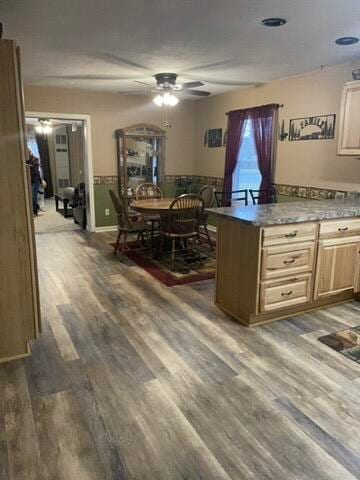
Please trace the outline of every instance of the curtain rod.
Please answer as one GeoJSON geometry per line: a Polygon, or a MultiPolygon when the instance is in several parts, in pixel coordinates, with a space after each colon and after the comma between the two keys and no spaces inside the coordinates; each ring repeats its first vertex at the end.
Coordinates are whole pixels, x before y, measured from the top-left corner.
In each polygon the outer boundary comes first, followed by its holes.
{"type": "MultiPolygon", "coordinates": [[[[279,108],[283,108],[284,106],[284,104],[279,104],[278,106],[279,108]]],[[[230,112],[226,112],[226,115],[229,115],[230,112]]],[[[254,107],[249,107],[252,108],[254,107]]]]}

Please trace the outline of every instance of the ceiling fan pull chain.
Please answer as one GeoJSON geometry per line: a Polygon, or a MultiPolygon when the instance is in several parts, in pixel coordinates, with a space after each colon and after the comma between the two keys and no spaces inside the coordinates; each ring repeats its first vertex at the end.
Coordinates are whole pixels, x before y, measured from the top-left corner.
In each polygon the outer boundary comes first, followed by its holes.
{"type": "Polygon", "coordinates": [[[168,129],[170,129],[171,128],[171,124],[169,122],[169,115],[170,107],[171,106],[167,105],[165,107],[165,122],[164,127],[168,129]]]}

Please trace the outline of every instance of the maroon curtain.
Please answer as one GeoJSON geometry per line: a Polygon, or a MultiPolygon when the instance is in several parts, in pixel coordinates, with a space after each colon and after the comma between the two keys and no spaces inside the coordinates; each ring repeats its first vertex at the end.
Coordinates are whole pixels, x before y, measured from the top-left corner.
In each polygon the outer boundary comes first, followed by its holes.
{"type": "Polygon", "coordinates": [[[272,190],[272,184],[273,180],[272,175],[272,168],[274,152],[274,130],[276,114],[278,107],[277,103],[249,109],[249,113],[252,123],[254,133],[254,137],[258,160],[258,165],[262,178],[260,189],[261,190],[258,202],[259,204],[271,202],[272,190]]]}
{"type": "Polygon", "coordinates": [[[246,121],[248,117],[248,110],[238,110],[229,112],[228,119],[228,136],[227,140],[225,161],[224,180],[224,186],[223,190],[226,192],[232,192],[232,178],[234,170],[236,166],[239,149],[240,147],[245,129],[246,121]]]}
{"type": "Polygon", "coordinates": [[[48,142],[48,137],[44,134],[36,134],[36,140],[38,148],[40,159],[40,163],[42,168],[43,178],[46,182],[47,186],[45,190],[45,198],[51,198],[54,194],[53,189],[51,169],[48,142]]]}

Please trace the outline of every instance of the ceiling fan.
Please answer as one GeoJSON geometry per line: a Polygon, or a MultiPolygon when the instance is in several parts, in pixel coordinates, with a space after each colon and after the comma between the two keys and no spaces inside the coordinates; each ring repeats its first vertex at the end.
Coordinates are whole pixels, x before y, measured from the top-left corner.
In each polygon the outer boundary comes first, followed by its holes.
{"type": "Polygon", "coordinates": [[[159,106],[165,105],[166,106],[175,106],[178,102],[178,97],[173,93],[185,93],[190,95],[206,97],[210,95],[210,92],[199,90],[195,90],[193,89],[204,85],[204,83],[200,81],[187,82],[180,84],[176,84],[177,74],[173,73],[159,73],[154,75],[156,82],[156,86],[146,82],[135,80],[133,81],[136,83],[152,86],[151,90],[120,92],[118,93],[159,93],[153,100],[159,106]]]}

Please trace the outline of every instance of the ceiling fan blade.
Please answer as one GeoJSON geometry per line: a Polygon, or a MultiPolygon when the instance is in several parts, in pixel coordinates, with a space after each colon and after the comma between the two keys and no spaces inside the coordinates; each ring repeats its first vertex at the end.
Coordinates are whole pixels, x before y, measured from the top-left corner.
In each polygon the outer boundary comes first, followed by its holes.
{"type": "Polygon", "coordinates": [[[125,94],[137,94],[141,93],[145,94],[146,93],[150,93],[150,91],[148,90],[141,90],[143,91],[137,90],[132,90],[128,91],[119,91],[116,93],[125,94]]]}
{"type": "Polygon", "coordinates": [[[137,80],[134,80],[135,84],[136,83],[147,85],[153,87],[154,87],[154,85],[150,83],[145,82],[137,80]]]}
{"type": "Polygon", "coordinates": [[[66,80],[97,80],[95,81],[102,80],[100,81],[107,80],[113,81],[116,80],[132,80],[133,78],[127,76],[109,75],[54,75],[50,76],[47,76],[47,78],[60,78],[66,80]]]}
{"type": "Polygon", "coordinates": [[[198,90],[189,90],[187,89],[183,91],[186,94],[188,94],[196,96],[203,96],[203,97],[211,95],[211,93],[206,91],[198,90]]]}
{"type": "Polygon", "coordinates": [[[204,86],[205,84],[203,82],[199,81],[194,81],[190,82],[186,82],[181,84],[180,87],[183,89],[189,89],[204,86]]]}
{"type": "Polygon", "coordinates": [[[248,82],[244,81],[244,82],[229,81],[225,81],[209,80],[208,83],[213,84],[228,86],[253,86],[262,85],[262,83],[260,82],[248,82]]]}
{"type": "Polygon", "coordinates": [[[137,63],[133,61],[119,56],[114,54],[111,54],[103,52],[99,52],[97,53],[93,53],[92,56],[103,61],[117,65],[122,65],[120,66],[126,65],[135,68],[143,70],[149,71],[148,67],[145,66],[137,63]]]}
{"type": "Polygon", "coordinates": [[[228,86],[256,86],[264,84],[260,82],[242,81],[233,81],[229,80],[229,81],[224,80],[210,79],[209,78],[205,80],[207,84],[219,85],[228,86]]]}
{"type": "Polygon", "coordinates": [[[182,76],[183,71],[185,75],[188,72],[198,71],[203,70],[216,69],[224,67],[226,65],[232,65],[234,64],[234,60],[224,60],[226,61],[221,61],[208,64],[200,65],[193,67],[191,67],[187,68],[180,73],[182,76]]]}

